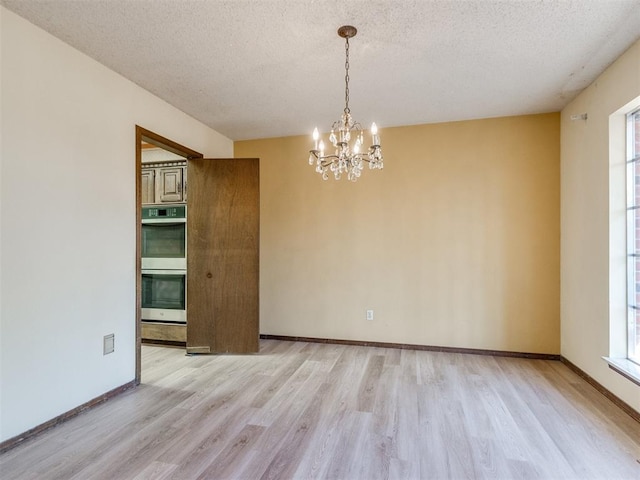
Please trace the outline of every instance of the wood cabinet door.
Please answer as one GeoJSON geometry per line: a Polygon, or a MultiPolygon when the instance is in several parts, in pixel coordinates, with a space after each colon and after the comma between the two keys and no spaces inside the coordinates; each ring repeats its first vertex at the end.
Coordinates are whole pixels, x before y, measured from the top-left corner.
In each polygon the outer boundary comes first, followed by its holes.
{"type": "Polygon", "coordinates": [[[183,198],[182,191],[182,177],[183,167],[163,167],[157,169],[156,194],[158,203],[182,202],[183,198]]]}
{"type": "Polygon", "coordinates": [[[182,167],[182,198],[183,202],[187,203],[187,169],[186,167],[182,167]]]}
{"type": "Polygon", "coordinates": [[[142,179],[141,188],[142,204],[151,204],[155,203],[155,169],[142,169],[142,179]]]}
{"type": "Polygon", "coordinates": [[[188,161],[189,192],[187,211],[187,353],[251,353],[259,350],[259,159],[194,159],[188,161]]]}

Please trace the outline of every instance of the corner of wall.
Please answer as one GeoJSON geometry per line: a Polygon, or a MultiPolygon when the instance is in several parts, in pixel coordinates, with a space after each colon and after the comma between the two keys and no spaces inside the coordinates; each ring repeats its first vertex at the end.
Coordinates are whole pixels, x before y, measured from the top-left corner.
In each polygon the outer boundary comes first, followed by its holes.
{"type": "Polygon", "coordinates": [[[602,357],[614,355],[626,355],[626,268],[625,139],[625,115],[640,95],[640,40],[609,66],[593,83],[584,90],[562,111],[561,140],[561,355],[577,366],[605,388],[640,412],[639,388],[608,368],[602,357]]]}

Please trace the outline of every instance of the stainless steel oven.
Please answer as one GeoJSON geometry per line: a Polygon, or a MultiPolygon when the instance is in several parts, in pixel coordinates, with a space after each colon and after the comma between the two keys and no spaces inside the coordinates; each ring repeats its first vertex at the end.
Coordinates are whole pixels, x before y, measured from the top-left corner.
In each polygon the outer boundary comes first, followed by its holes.
{"type": "Polygon", "coordinates": [[[154,205],[142,207],[141,262],[142,269],[141,320],[148,322],[156,322],[180,324],[186,324],[186,204],[175,205],[154,205]]]}
{"type": "Polygon", "coordinates": [[[142,213],[141,254],[142,269],[186,270],[186,205],[156,205],[154,206],[142,206],[142,213]]]}
{"type": "Polygon", "coordinates": [[[182,324],[186,323],[186,270],[142,270],[141,319],[145,321],[182,324]]]}

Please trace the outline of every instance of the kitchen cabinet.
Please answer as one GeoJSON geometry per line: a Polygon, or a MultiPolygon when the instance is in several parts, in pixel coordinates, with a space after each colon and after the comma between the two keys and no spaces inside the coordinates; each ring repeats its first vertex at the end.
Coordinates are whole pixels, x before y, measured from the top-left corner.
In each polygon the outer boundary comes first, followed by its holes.
{"type": "Polygon", "coordinates": [[[182,203],[186,202],[186,162],[160,162],[162,163],[143,164],[142,169],[142,204],[182,203]]]}
{"type": "Polygon", "coordinates": [[[153,341],[167,343],[184,344],[186,341],[186,325],[177,325],[143,321],[141,324],[141,336],[142,340],[146,340],[152,343],[153,341]]]}
{"type": "Polygon", "coordinates": [[[141,193],[142,195],[142,204],[151,204],[155,202],[155,169],[143,169],[142,172],[141,193]]]}
{"type": "Polygon", "coordinates": [[[193,159],[188,161],[189,193],[187,204],[187,353],[250,353],[259,351],[259,159],[193,159]]]}
{"type": "Polygon", "coordinates": [[[156,169],[156,174],[157,178],[156,183],[156,195],[157,203],[174,203],[183,201],[182,187],[183,185],[183,175],[184,167],[166,167],[156,169]]]}

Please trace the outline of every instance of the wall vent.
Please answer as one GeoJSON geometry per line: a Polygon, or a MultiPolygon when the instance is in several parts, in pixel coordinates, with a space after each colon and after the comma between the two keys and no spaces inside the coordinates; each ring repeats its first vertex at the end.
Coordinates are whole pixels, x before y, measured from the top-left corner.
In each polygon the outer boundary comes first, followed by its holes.
{"type": "Polygon", "coordinates": [[[106,355],[114,352],[114,334],[110,334],[103,337],[103,355],[106,355]]]}

